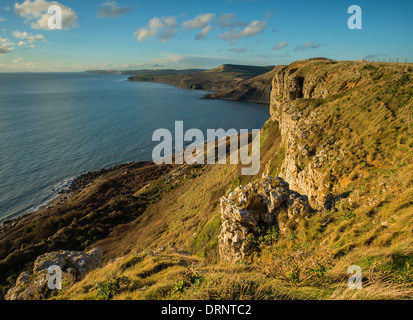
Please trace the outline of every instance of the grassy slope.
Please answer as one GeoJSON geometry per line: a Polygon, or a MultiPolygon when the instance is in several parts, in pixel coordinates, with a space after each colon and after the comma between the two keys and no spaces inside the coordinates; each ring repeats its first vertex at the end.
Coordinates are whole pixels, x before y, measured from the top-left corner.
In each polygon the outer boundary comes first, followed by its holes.
{"type": "Polygon", "coordinates": [[[217,262],[217,238],[220,228],[219,198],[226,192],[261,176],[264,168],[275,174],[280,169],[285,151],[276,122],[268,121],[262,130],[261,171],[256,177],[240,176],[240,166],[199,166],[186,168],[170,177],[163,176],[152,182],[142,194],[134,190],[124,194],[125,198],[141,195],[155,200],[134,221],[115,227],[107,237],[92,244],[103,248],[106,259],[120,258],[91,273],[83,280],[72,287],[68,286],[55,298],[64,299],[92,298],[97,299],[178,299],[182,298],[209,299],[239,299],[243,298],[286,299],[407,298],[413,295],[412,282],[413,245],[412,236],[413,215],[412,138],[412,94],[411,69],[399,69],[393,66],[370,65],[347,62],[326,64],[315,62],[303,65],[302,74],[313,74],[324,68],[328,73],[335,68],[345,77],[360,79],[358,85],[340,88],[337,93],[325,99],[299,99],[294,102],[294,107],[308,115],[313,110],[318,109],[318,125],[311,129],[312,135],[306,142],[314,151],[328,136],[334,136],[336,140],[330,151],[332,162],[322,168],[331,179],[334,193],[357,194],[352,205],[339,205],[336,210],[319,212],[308,220],[299,222],[289,237],[269,239],[265,233],[256,239],[258,252],[252,260],[236,265],[228,265],[217,262]],[[351,263],[363,267],[364,290],[349,291],[346,287],[346,272],[351,263]],[[171,243],[194,254],[190,257],[172,249],[155,253],[146,251],[158,249],[171,243]],[[350,153],[342,161],[334,154],[342,149],[350,153]],[[160,193],[164,196],[157,198],[152,196],[160,193]]]}
{"type": "MultiPolygon", "coordinates": [[[[315,153],[324,140],[334,136],[335,142],[329,151],[332,162],[321,168],[332,181],[335,194],[356,194],[351,205],[341,201],[334,210],[319,212],[307,221],[300,221],[291,236],[269,243],[265,237],[258,238],[259,253],[252,261],[239,265],[214,264],[217,235],[219,231],[219,215],[218,198],[227,190],[248,182],[229,166],[216,166],[205,169],[204,173],[182,188],[175,190],[171,197],[166,197],[146,212],[150,218],[135,223],[125,237],[119,234],[114,243],[131,251],[123,260],[133,259],[143,249],[155,249],[171,241],[199,256],[208,258],[182,257],[173,252],[150,255],[129,269],[123,269],[118,261],[93,274],[60,298],[102,298],[99,290],[119,276],[126,276],[129,282],[113,294],[113,298],[162,299],[190,298],[201,299],[239,299],[244,298],[287,299],[388,299],[412,297],[413,226],[413,143],[411,66],[373,65],[342,62],[328,66],[316,63],[304,66],[303,74],[313,74],[321,68],[328,73],[335,70],[351,80],[357,80],[356,85],[340,88],[337,93],[325,99],[298,99],[293,104],[306,115],[317,109],[319,116],[317,125],[310,129],[311,135],[305,142],[315,153]],[[360,265],[363,270],[364,290],[347,290],[347,268],[353,264],[360,265]],[[178,261],[178,264],[156,268],[160,261],[178,261]],[[339,161],[339,149],[349,153],[339,161]],[[142,277],[139,273],[146,268],[153,269],[142,277]],[[98,281],[98,285],[89,290],[85,290],[98,281]],[[156,230],[163,230],[158,236],[153,234],[156,230]],[[153,226],[151,218],[158,222],[153,226]]],[[[281,165],[286,146],[281,146],[277,125],[269,121],[263,129],[262,168],[270,160],[269,172],[277,173],[281,165]]]]}

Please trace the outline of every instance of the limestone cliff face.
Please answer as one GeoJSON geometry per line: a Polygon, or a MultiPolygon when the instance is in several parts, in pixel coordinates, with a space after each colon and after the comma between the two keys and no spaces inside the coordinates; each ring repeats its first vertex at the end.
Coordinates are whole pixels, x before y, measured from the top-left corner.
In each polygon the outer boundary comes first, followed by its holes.
{"type": "Polygon", "coordinates": [[[272,84],[270,111],[272,119],[278,121],[286,153],[279,176],[289,183],[291,189],[308,196],[309,202],[312,207],[319,209],[325,207],[330,207],[328,190],[330,186],[328,182],[324,182],[324,174],[318,170],[327,158],[326,150],[333,141],[328,142],[320,146],[318,153],[312,156],[310,161],[302,161],[308,160],[310,151],[306,145],[300,142],[311,134],[311,127],[317,126],[317,110],[304,116],[303,103],[304,99],[323,99],[355,86],[362,82],[362,77],[357,74],[359,70],[355,68],[353,73],[349,72],[342,73],[343,66],[348,69],[347,65],[352,62],[337,62],[322,58],[298,61],[288,66],[279,68],[273,77],[272,84]]]}
{"type": "Polygon", "coordinates": [[[312,209],[319,210],[325,208],[330,210],[335,200],[331,193],[332,185],[321,168],[331,162],[329,147],[335,143],[328,136],[313,150],[306,143],[311,136],[313,128],[318,128],[318,116],[324,112],[322,107],[314,108],[306,108],[306,103],[320,104],[329,97],[356,86],[364,81],[360,73],[360,69],[354,68],[351,62],[337,62],[320,58],[294,62],[288,66],[280,66],[273,69],[272,88],[270,98],[270,108],[272,120],[278,121],[285,152],[278,177],[269,177],[268,164],[262,178],[255,183],[237,189],[232,193],[221,199],[221,212],[222,226],[219,238],[219,247],[221,259],[225,261],[236,261],[247,258],[253,252],[254,247],[248,239],[258,225],[262,224],[267,227],[275,226],[281,235],[285,235],[288,231],[288,225],[306,217],[312,209]],[[255,195],[265,207],[259,210],[250,208],[248,204],[255,195]]]}
{"type": "Polygon", "coordinates": [[[306,145],[301,144],[300,140],[308,135],[307,125],[316,118],[317,114],[312,114],[307,119],[303,120],[300,113],[291,108],[287,105],[283,105],[280,109],[276,109],[276,113],[283,113],[279,116],[273,114],[274,118],[279,121],[282,138],[282,142],[285,146],[285,152],[284,159],[279,176],[290,184],[290,188],[308,196],[309,201],[312,207],[317,208],[323,207],[326,203],[328,185],[324,185],[324,174],[317,170],[324,159],[325,153],[322,151],[314,157],[313,161],[303,167],[301,159],[307,156],[309,152],[306,145]]]}

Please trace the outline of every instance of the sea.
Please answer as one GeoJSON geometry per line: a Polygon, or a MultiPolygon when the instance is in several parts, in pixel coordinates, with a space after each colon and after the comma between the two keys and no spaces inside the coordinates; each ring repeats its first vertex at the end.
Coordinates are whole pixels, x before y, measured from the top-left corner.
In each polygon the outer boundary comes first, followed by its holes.
{"type": "Polygon", "coordinates": [[[218,100],[208,100],[200,99],[209,92],[204,91],[181,89],[173,86],[149,82],[129,82],[126,75],[78,73],[0,73],[0,220],[13,217],[36,210],[50,201],[75,178],[84,173],[128,162],[152,160],[152,151],[159,141],[152,141],[152,135],[156,129],[165,128],[174,133],[175,121],[183,121],[184,130],[195,128],[202,130],[206,136],[206,129],[260,129],[269,117],[269,111],[267,106],[257,104],[218,100]]]}

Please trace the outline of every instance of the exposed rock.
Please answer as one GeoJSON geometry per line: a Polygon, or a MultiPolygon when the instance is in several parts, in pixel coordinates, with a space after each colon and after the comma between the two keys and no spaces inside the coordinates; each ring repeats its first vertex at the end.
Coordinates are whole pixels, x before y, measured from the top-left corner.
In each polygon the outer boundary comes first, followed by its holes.
{"type": "MultiPolygon", "coordinates": [[[[279,68],[274,76],[272,85],[270,111],[273,119],[279,122],[279,126],[282,138],[282,142],[285,146],[286,151],[279,176],[289,183],[291,188],[302,194],[307,195],[311,206],[317,209],[330,207],[328,195],[331,191],[331,185],[325,181],[325,174],[319,169],[329,161],[327,150],[335,141],[329,141],[323,145],[320,145],[317,154],[310,154],[308,147],[300,142],[309,136],[312,128],[317,128],[317,112],[312,112],[304,115],[304,110],[298,107],[298,99],[323,99],[330,95],[336,94],[344,89],[349,82],[357,83],[357,73],[343,75],[336,70],[320,67],[328,65],[334,66],[336,62],[326,59],[318,58],[299,61],[288,66],[279,68]]],[[[338,161],[346,155],[343,149],[338,161]]]]}
{"type": "Polygon", "coordinates": [[[44,254],[40,256],[35,260],[32,274],[25,272],[21,273],[17,279],[15,287],[11,288],[7,293],[5,297],[6,300],[28,300],[41,298],[46,291],[46,287],[49,278],[48,271],[49,266],[57,266],[62,269],[62,279],[69,279],[74,282],[79,281],[90,271],[101,266],[102,262],[102,253],[99,248],[95,248],[87,252],[71,251],[63,250],[44,254]]]}
{"type": "Polygon", "coordinates": [[[280,178],[267,177],[262,179],[255,183],[251,183],[243,187],[239,187],[227,196],[221,197],[221,216],[222,222],[221,231],[219,237],[219,250],[220,256],[223,261],[234,262],[244,259],[250,255],[253,251],[254,247],[247,239],[249,235],[253,233],[258,226],[276,226],[282,235],[286,234],[289,231],[286,225],[289,220],[296,220],[306,218],[311,212],[307,197],[290,190],[288,184],[280,178]]]}

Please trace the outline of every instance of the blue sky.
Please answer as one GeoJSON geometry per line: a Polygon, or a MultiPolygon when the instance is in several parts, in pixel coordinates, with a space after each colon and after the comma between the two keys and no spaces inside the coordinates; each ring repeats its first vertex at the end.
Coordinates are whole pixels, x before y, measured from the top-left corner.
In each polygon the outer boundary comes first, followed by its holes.
{"type": "Polygon", "coordinates": [[[224,63],[263,65],[287,64],[293,61],[313,57],[326,57],[339,60],[358,60],[364,57],[379,59],[396,59],[413,61],[413,18],[413,0],[399,1],[335,0],[325,1],[225,0],[194,1],[126,0],[111,1],[103,0],[61,0],[57,1],[39,0],[0,0],[0,71],[81,71],[89,69],[212,68],[224,63]],[[48,18],[47,7],[55,3],[62,7],[64,28],[60,30],[49,30],[46,22],[48,18]],[[362,8],[362,30],[350,30],[346,23],[351,15],[346,10],[354,3],[362,8]]]}

